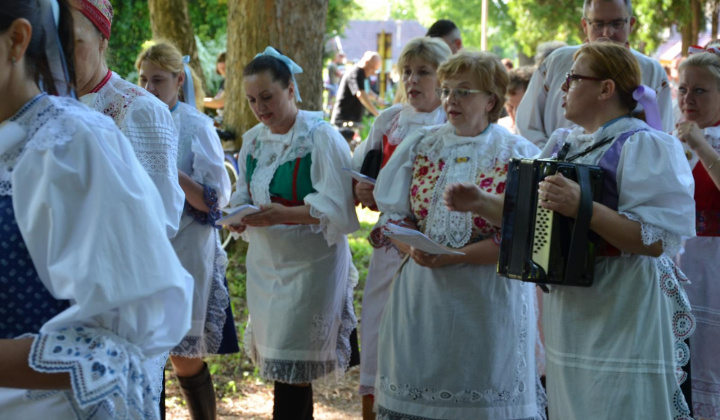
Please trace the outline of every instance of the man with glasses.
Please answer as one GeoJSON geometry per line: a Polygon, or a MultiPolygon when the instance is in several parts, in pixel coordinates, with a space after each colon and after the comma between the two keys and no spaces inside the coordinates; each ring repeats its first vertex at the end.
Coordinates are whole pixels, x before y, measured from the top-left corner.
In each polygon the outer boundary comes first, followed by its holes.
{"type": "MultiPolygon", "coordinates": [[[[554,130],[564,127],[569,127],[572,123],[564,118],[561,87],[566,81],[566,75],[573,65],[573,54],[578,50],[579,46],[562,47],[554,52],[535,70],[525,94],[517,110],[516,119],[516,126],[520,134],[540,147],[544,145],[554,130]]],[[[584,0],[584,17],[580,20],[588,42],[607,40],[629,47],[628,38],[636,21],[632,13],[631,0],[584,0]]],[[[642,73],[642,82],[656,91],[664,131],[670,132],[674,127],[671,92],[665,71],[658,62],[636,51],[631,50],[638,60],[642,73]]]]}

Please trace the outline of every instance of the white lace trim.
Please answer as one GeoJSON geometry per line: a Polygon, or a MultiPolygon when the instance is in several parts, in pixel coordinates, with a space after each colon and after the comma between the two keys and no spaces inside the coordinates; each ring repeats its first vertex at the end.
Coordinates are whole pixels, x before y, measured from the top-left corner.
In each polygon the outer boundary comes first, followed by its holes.
{"type": "Polygon", "coordinates": [[[175,347],[171,350],[170,355],[191,358],[201,358],[211,354],[216,354],[221,345],[223,334],[223,328],[227,318],[226,309],[230,304],[230,298],[229,293],[224,283],[225,274],[228,262],[227,256],[215,234],[215,252],[212,276],[210,280],[212,284],[209,292],[202,336],[188,335],[175,347]]]}
{"type": "Polygon", "coordinates": [[[445,123],[446,117],[444,110],[441,106],[430,112],[418,112],[411,106],[405,106],[391,121],[391,125],[387,131],[388,142],[392,145],[398,145],[406,138],[409,133],[420,127],[437,125],[445,123]]]}
{"type": "Polygon", "coordinates": [[[424,155],[431,161],[436,163],[442,160],[444,165],[433,190],[432,201],[429,206],[430,210],[425,222],[425,231],[428,236],[437,242],[453,248],[460,248],[466,245],[472,234],[473,215],[468,212],[450,212],[443,203],[443,194],[447,185],[458,183],[476,183],[477,174],[492,169],[497,162],[508,162],[512,154],[513,136],[505,136],[506,131],[498,129],[495,124],[491,124],[485,132],[475,138],[459,137],[454,134],[452,126],[446,125],[430,131],[423,139],[418,147],[418,155],[424,155]]]}
{"type": "Polygon", "coordinates": [[[36,336],[28,358],[30,367],[39,372],[46,373],[69,373],[72,387],[72,391],[29,391],[27,395],[29,399],[38,400],[62,392],[73,406],[77,419],[90,420],[101,410],[110,414],[113,419],[128,420],[142,419],[153,420],[158,418],[157,406],[159,402],[158,384],[162,382],[162,370],[156,370],[162,355],[156,360],[149,360],[144,358],[140,349],[126,340],[103,329],[86,327],[63,328],[53,333],[42,333],[36,336]]]}
{"type": "MultiPolygon", "coordinates": [[[[654,225],[643,223],[641,219],[633,213],[627,212],[619,212],[619,214],[624,216],[633,221],[640,223],[642,239],[644,245],[649,246],[659,241],[662,241],[663,255],[671,257],[677,255],[682,245],[682,239],[680,235],[671,232],[654,225]]],[[[622,256],[627,256],[631,255],[622,250],[622,256]]]]}
{"type": "Polygon", "coordinates": [[[317,219],[321,222],[316,225],[308,225],[312,233],[322,233],[329,247],[332,246],[342,241],[345,235],[341,229],[330,220],[328,216],[314,208],[313,206],[310,206],[310,216],[317,219]]]}
{"type": "Polygon", "coordinates": [[[89,112],[76,101],[66,98],[45,96],[40,98],[20,115],[15,121],[26,133],[26,140],[19,143],[0,155],[0,196],[12,196],[12,172],[24,151],[29,149],[40,150],[46,150],[56,146],[64,145],[72,140],[77,129],[79,120],[89,127],[114,129],[110,120],[100,114],[89,112]]]}
{"type": "Polygon", "coordinates": [[[280,135],[272,134],[267,127],[261,124],[253,128],[244,136],[244,140],[249,142],[250,154],[257,162],[250,184],[250,191],[254,205],[265,205],[271,202],[269,190],[269,186],[278,167],[283,164],[305,156],[312,151],[314,144],[312,136],[314,129],[323,121],[316,118],[317,114],[300,111],[294,125],[288,133],[280,135]]]}
{"type": "MultiPolygon", "coordinates": [[[[287,383],[307,383],[324,377],[334,372],[336,380],[343,375],[349,366],[351,354],[350,334],[357,325],[357,320],[354,310],[353,291],[358,282],[359,274],[353,263],[349,263],[349,267],[347,287],[342,306],[341,321],[337,332],[336,351],[336,360],[324,361],[307,361],[268,359],[261,357],[256,350],[253,337],[251,320],[248,320],[243,339],[243,345],[246,353],[259,369],[261,377],[267,380],[277,381],[287,383]]],[[[317,320],[318,324],[309,332],[314,340],[318,340],[322,336],[328,337],[332,333],[329,329],[325,332],[325,318],[321,316],[317,320]]]]}

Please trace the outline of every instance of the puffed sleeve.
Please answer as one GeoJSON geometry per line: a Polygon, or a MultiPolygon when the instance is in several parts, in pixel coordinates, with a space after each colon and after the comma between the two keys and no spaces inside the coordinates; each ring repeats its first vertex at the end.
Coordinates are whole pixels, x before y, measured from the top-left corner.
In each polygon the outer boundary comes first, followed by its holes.
{"type": "Polygon", "coordinates": [[[203,121],[198,126],[192,141],[191,147],[193,155],[193,168],[192,179],[199,183],[214,190],[217,198],[217,207],[221,209],[225,207],[229,201],[231,191],[230,179],[224,165],[224,153],[221,142],[214,127],[213,126],[211,120],[203,118],[203,121]]]}
{"type": "Polygon", "coordinates": [[[631,136],[623,146],[617,172],[617,183],[619,194],[618,212],[641,223],[643,241],[647,246],[662,239],[665,254],[671,256],[677,254],[682,236],[690,237],[695,236],[695,222],[694,179],[680,144],[676,139],[669,135],[654,130],[639,132],[631,136]]]}
{"type": "Polygon", "coordinates": [[[547,137],[545,133],[544,119],[546,104],[548,97],[546,76],[547,68],[552,56],[551,54],[534,72],[522,100],[518,106],[515,123],[519,134],[533,143],[541,147],[546,143],[547,137]]]}
{"type": "Polygon", "coordinates": [[[119,128],[130,141],[139,161],[152,180],[161,196],[165,211],[166,231],[168,238],[174,237],[178,230],[184,206],[185,196],[178,182],[177,161],[177,146],[178,138],[172,116],[166,107],[154,98],[140,96],[130,103],[126,116],[119,128]]]}
{"type": "Polygon", "coordinates": [[[413,217],[410,205],[410,187],[412,179],[412,171],[415,158],[417,154],[417,147],[429,130],[424,128],[414,132],[400,143],[378,177],[374,191],[374,196],[378,209],[382,213],[378,224],[382,225],[390,221],[396,222],[413,217]]]}
{"type": "Polygon", "coordinates": [[[164,224],[158,223],[165,215],[161,198],[149,177],[142,169],[127,141],[108,119],[106,127],[83,123],[76,118],[69,118],[53,131],[44,126],[33,138],[55,139],[64,136],[68,138],[46,146],[29,142],[13,173],[13,203],[18,225],[41,280],[54,298],[70,301],[70,307],[47,322],[35,337],[29,358],[29,365],[37,371],[51,373],[65,372],[70,374],[74,401],[85,414],[92,413],[100,403],[115,411],[118,418],[144,418],[141,413],[154,413],[157,409],[156,393],[161,383],[165,353],[179,342],[189,329],[193,278],[184,270],[168,240],[164,224]]]}
{"type": "Polygon", "coordinates": [[[391,107],[381,112],[375,120],[368,135],[367,139],[359,144],[354,151],[352,159],[352,169],[359,172],[366,155],[372,150],[382,150],[383,146],[383,136],[388,129],[391,122],[398,113],[407,105],[401,104],[396,104],[391,107]]]}
{"type": "Polygon", "coordinates": [[[312,163],[311,170],[311,181],[316,192],[307,195],[304,199],[305,204],[310,205],[310,215],[320,220],[320,225],[310,225],[314,231],[321,231],[330,246],[340,241],[344,235],[351,233],[359,228],[351,186],[351,176],[341,168],[351,166],[351,161],[349,146],[336,129],[326,123],[322,123],[313,129],[313,140],[314,144],[311,154],[312,163]]]}

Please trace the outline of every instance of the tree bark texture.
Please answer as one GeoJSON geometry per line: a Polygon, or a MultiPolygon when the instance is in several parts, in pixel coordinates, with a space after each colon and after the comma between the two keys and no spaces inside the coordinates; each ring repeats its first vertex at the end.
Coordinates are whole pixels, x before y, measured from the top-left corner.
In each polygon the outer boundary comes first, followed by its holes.
{"type": "Polygon", "coordinates": [[[200,80],[204,89],[206,85],[203,72],[200,63],[197,50],[193,28],[189,16],[187,4],[186,0],[149,0],[149,8],[152,32],[154,40],[165,40],[174,44],[180,51],[184,55],[190,55],[190,64],[200,80]]]}
{"type": "Polygon", "coordinates": [[[711,14],[711,35],[712,39],[718,39],[718,33],[720,9],[720,1],[716,0],[713,0],[709,6],[711,14]]]}
{"type": "Polygon", "coordinates": [[[238,147],[241,143],[240,135],[257,123],[246,99],[243,83],[242,70],[257,54],[264,51],[267,46],[272,46],[295,61],[303,69],[303,73],[295,75],[302,100],[298,105],[302,110],[322,110],[323,80],[322,76],[323,64],[322,56],[326,17],[328,8],[328,0],[256,0],[252,1],[228,0],[227,74],[226,79],[226,104],[224,116],[226,128],[238,134],[238,147]]]}

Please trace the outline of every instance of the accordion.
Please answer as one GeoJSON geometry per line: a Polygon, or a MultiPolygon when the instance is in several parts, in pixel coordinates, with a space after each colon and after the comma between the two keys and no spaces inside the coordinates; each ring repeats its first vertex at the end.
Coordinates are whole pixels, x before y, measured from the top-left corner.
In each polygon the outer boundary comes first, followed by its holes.
{"type": "Polygon", "coordinates": [[[511,159],[508,169],[502,224],[502,236],[497,270],[500,275],[529,282],[589,287],[593,283],[596,247],[599,237],[589,230],[592,214],[592,202],[601,200],[603,176],[601,167],[571,163],[566,161],[547,159],[511,159]],[[578,182],[581,189],[580,205],[576,219],[566,217],[542,207],[539,202],[538,183],[548,176],[557,173],[578,182]]]}

